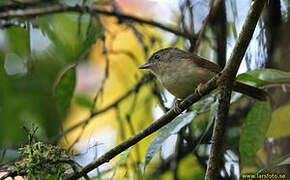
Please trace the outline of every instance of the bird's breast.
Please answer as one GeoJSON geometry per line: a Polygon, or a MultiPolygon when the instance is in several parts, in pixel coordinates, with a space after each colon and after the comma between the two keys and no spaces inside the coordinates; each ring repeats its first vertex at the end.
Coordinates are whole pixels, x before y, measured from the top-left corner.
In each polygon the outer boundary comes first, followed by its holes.
{"type": "Polygon", "coordinates": [[[158,77],[161,82],[166,89],[171,93],[178,98],[184,99],[186,97],[195,91],[195,90],[200,83],[204,83],[206,82],[213,77],[215,73],[214,73],[203,68],[197,67],[192,67],[189,66],[185,67],[175,67],[165,72],[162,76],[158,77]]]}

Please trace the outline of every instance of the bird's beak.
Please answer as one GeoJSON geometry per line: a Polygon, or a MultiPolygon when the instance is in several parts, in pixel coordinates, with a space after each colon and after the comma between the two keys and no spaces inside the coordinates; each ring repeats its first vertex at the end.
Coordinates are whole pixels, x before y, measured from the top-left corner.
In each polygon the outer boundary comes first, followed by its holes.
{"type": "Polygon", "coordinates": [[[152,65],[152,63],[146,63],[144,64],[140,66],[139,65],[139,69],[147,69],[151,67],[152,65]]]}

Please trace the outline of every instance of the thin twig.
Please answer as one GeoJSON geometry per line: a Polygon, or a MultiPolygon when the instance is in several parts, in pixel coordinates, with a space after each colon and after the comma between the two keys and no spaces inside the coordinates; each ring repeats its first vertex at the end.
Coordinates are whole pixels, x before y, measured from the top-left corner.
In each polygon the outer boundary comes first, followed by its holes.
{"type": "Polygon", "coordinates": [[[202,38],[204,35],[205,30],[210,18],[210,17],[212,14],[214,6],[214,1],[216,0],[211,0],[210,3],[210,7],[209,12],[204,21],[203,22],[202,26],[198,34],[197,40],[196,41],[194,47],[193,47],[190,48],[192,51],[193,49],[195,54],[198,50],[198,48],[202,38]]]}
{"type": "MultiPolygon", "coordinates": [[[[124,24],[130,28],[137,39],[139,43],[145,52],[146,55],[148,51],[148,49],[143,40],[143,36],[133,24],[129,21],[125,21],[124,24]]],[[[122,13],[121,9],[120,9],[115,1],[113,1],[112,4],[115,13],[116,12],[122,14],[122,13]]],[[[120,23],[122,23],[121,21],[120,23]]]]}
{"type": "Polygon", "coordinates": [[[107,16],[111,16],[116,17],[121,20],[123,19],[133,21],[142,24],[147,24],[161,29],[172,33],[177,35],[188,39],[193,39],[192,35],[176,30],[157,22],[150,20],[146,20],[138,17],[127,15],[112,11],[109,11],[92,7],[84,6],[69,6],[62,4],[55,4],[57,5],[52,5],[48,7],[41,7],[18,10],[13,10],[5,11],[0,13],[0,19],[5,18],[15,18],[32,17],[49,14],[63,12],[71,12],[88,13],[92,15],[101,14],[107,16]]]}
{"type": "MultiPolygon", "coordinates": [[[[94,112],[94,111],[96,107],[96,103],[97,99],[99,96],[103,91],[104,86],[105,82],[108,77],[109,73],[109,61],[105,44],[105,37],[103,40],[104,46],[103,50],[104,48],[103,54],[107,55],[106,56],[105,59],[106,64],[105,65],[105,70],[104,75],[101,81],[101,87],[97,91],[95,97],[94,95],[93,103],[91,107],[90,114],[91,112],[90,118],[94,112]]],[[[78,136],[68,149],[69,152],[73,146],[79,141],[85,130],[88,124],[88,122],[83,124],[81,131],[78,136]]]]}
{"type": "Polygon", "coordinates": [[[104,108],[92,113],[89,117],[82,121],[76,124],[68,129],[58,136],[56,138],[53,142],[57,142],[64,136],[65,136],[72,131],[76,129],[84,124],[88,123],[92,118],[96,116],[105,112],[106,112],[112,108],[116,107],[116,106],[128,97],[133,93],[134,93],[138,92],[142,85],[151,82],[153,78],[153,76],[149,74],[145,74],[147,75],[144,75],[137,85],[128,91],[122,96],[116,100],[116,101],[104,108]]]}

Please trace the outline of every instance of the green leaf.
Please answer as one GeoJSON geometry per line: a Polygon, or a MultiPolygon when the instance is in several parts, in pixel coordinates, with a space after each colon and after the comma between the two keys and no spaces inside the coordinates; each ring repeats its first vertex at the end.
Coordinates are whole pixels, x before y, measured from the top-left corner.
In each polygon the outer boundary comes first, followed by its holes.
{"type": "Polygon", "coordinates": [[[70,106],[71,100],[73,96],[76,83],[76,71],[75,66],[71,66],[63,73],[62,73],[60,78],[55,88],[56,101],[58,108],[59,112],[64,116],[66,115],[67,111],[67,110],[70,106]]]}
{"type": "Polygon", "coordinates": [[[248,115],[244,124],[242,128],[240,139],[240,143],[239,148],[241,160],[242,165],[245,165],[257,152],[261,147],[263,145],[264,139],[270,123],[271,121],[271,110],[269,102],[256,102],[256,103],[251,110],[248,115]]]}
{"type": "Polygon", "coordinates": [[[116,163],[114,169],[113,174],[111,178],[112,180],[115,175],[123,160],[125,160],[128,156],[129,152],[131,151],[132,147],[129,147],[128,149],[121,154],[119,159],[116,163]]]}
{"type": "Polygon", "coordinates": [[[290,126],[290,104],[287,104],[275,110],[272,114],[272,120],[269,128],[266,135],[268,137],[273,137],[278,138],[285,137],[290,135],[290,130],[289,132],[290,126]]]}
{"type": "Polygon", "coordinates": [[[236,80],[246,82],[252,82],[258,85],[264,84],[266,82],[264,81],[259,79],[249,74],[245,73],[238,75],[236,79],[236,80]]]}
{"type": "Polygon", "coordinates": [[[190,112],[180,115],[168,124],[160,129],[156,136],[153,139],[150,143],[146,151],[145,160],[145,168],[147,166],[158,151],[160,148],[163,142],[170,136],[179,132],[180,128],[181,129],[188,124],[194,119],[197,114],[195,111],[191,111],[193,112],[190,112]]]}
{"type": "Polygon", "coordinates": [[[243,81],[248,81],[256,83],[258,85],[260,85],[267,82],[279,82],[290,81],[290,73],[274,69],[257,69],[255,70],[246,72],[237,76],[236,80],[243,81]]]}

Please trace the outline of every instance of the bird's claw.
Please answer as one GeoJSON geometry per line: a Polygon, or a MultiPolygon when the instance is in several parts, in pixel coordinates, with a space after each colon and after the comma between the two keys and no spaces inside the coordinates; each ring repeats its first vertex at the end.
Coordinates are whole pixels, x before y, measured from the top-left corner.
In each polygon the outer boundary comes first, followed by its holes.
{"type": "Polygon", "coordinates": [[[173,109],[176,114],[178,114],[182,113],[182,111],[180,107],[179,106],[181,102],[181,100],[176,100],[174,104],[174,108],[173,109]]]}
{"type": "Polygon", "coordinates": [[[199,84],[196,89],[196,93],[197,92],[199,96],[203,96],[202,95],[201,91],[203,84],[199,84]]]}

